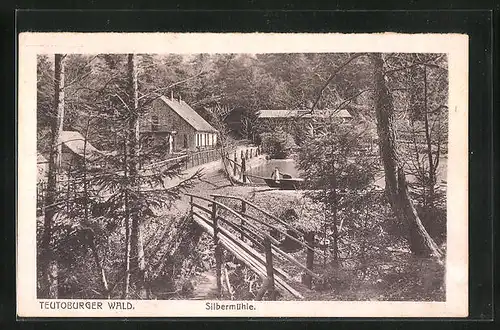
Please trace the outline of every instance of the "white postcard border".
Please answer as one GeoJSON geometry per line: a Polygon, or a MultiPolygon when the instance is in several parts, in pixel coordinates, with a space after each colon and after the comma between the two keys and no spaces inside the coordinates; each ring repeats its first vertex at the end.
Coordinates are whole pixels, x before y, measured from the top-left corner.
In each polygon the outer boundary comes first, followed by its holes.
{"type": "MultiPolygon", "coordinates": [[[[468,47],[468,35],[450,34],[405,34],[389,33],[367,34],[315,34],[229,33],[225,34],[207,33],[21,33],[19,37],[18,86],[18,151],[17,260],[17,312],[20,317],[256,317],[464,317],[468,315],[468,47]],[[36,83],[36,55],[41,54],[70,53],[231,53],[340,52],[396,52],[447,53],[449,64],[449,131],[448,180],[446,287],[446,302],[390,302],[368,301],[359,302],[325,301],[249,302],[256,310],[207,310],[207,301],[174,300],[130,301],[133,309],[112,310],[108,308],[96,309],[42,309],[44,300],[36,299],[36,83]]],[[[85,302],[101,302],[106,306],[107,300],[77,300],[85,302]]],[[[236,302],[208,301],[222,305],[236,302]]]]}

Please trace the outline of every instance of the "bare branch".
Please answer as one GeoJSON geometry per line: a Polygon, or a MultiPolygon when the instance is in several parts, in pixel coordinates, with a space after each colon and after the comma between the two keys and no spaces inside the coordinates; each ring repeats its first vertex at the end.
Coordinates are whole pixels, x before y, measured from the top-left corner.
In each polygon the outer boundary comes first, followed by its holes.
{"type": "Polygon", "coordinates": [[[91,71],[86,74],[82,76],[78,76],[78,75],[81,71],[82,70],[90,64],[93,60],[99,56],[100,55],[96,55],[93,57],[88,61],[81,67],[77,69],[77,77],[72,81],[64,85],[66,86],[62,87],[65,89],[69,87],[77,82],[81,81],[90,75],[91,71]]]}
{"type": "MultiPolygon", "coordinates": [[[[145,94],[138,98],[139,100],[154,94],[158,94],[164,91],[172,88],[176,86],[187,82],[194,79],[201,75],[205,73],[205,71],[201,71],[195,75],[182,80],[171,84],[165,87],[158,88],[153,90],[146,94],[145,94]]],[[[154,99],[161,97],[161,94],[160,96],[158,96],[154,99]]]]}
{"type": "Polygon", "coordinates": [[[324,90],[325,90],[330,83],[337,75],[340,71],[350,63],[356,59],[360,57],[365,55],[365,53],[361,53],[353,55],[349,58],[349,59],[336,68],[327,80],[320,90],[313,104],[310,109],[309,113],[311,114],[314,110],[320,100],[324,90]]]}

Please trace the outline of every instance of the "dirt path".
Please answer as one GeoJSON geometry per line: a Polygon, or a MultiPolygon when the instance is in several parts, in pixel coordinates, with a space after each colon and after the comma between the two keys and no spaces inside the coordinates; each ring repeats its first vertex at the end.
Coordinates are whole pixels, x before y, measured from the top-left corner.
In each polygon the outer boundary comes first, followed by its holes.
{"type": "Polygon", "coordinates": [[[191,299],[196,300],[204,300],[217,299],[217,290],[216,277],[215,270],[211,269],[195,277],[193,281],[194,290],[193,290],[191,299]]]}

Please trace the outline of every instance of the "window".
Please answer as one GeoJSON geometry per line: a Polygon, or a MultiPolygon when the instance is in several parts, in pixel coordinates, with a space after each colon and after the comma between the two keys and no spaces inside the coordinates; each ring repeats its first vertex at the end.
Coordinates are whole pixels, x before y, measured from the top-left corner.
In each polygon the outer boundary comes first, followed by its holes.
{"type": "Polygon", "coordinates": [[[152,117],[151,123],[152,121],[152,131],[156,131],[158,130],[159,122],[158,116],[154,115],[152,117]]]}

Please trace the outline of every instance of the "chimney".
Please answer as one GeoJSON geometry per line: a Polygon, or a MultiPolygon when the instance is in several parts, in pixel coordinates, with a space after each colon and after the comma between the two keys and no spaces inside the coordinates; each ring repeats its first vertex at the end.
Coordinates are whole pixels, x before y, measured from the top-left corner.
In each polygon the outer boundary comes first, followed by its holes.
{"type": "Polygon", "coordinates": [[[173,91],[172,89],[171,91],[171,100],[173,101],[174,100],[173,91]]]}

